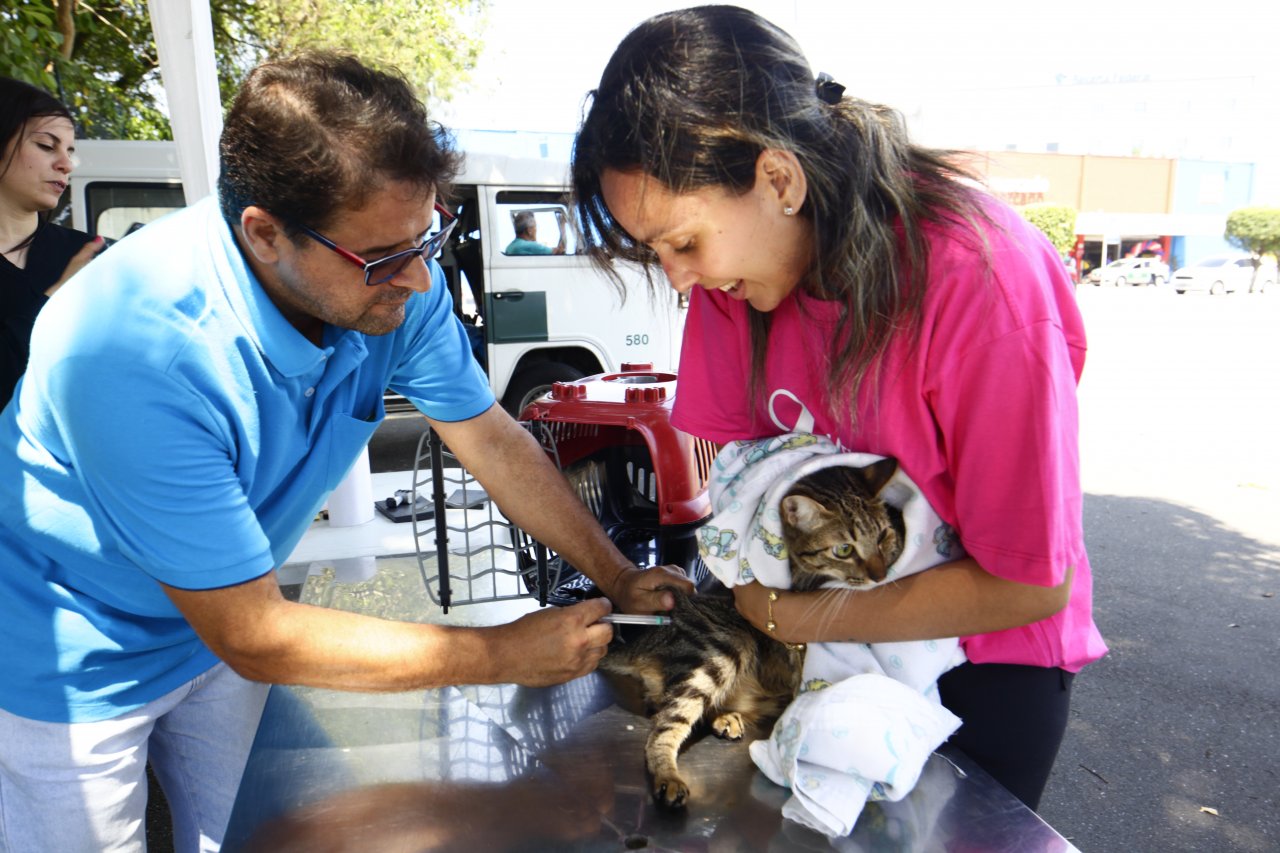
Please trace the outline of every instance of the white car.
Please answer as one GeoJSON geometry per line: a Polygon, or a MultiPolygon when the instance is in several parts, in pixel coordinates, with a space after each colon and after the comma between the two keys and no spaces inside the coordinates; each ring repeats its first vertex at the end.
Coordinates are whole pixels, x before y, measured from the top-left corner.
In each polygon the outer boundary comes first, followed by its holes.
{"type": "Polygon", "coordinates": [[[1089,281],[1096,286],[1107,285],[1121,286],[1130,285],[1162,285],[1169,278],[1169,268],[1157,258],[1147,258],[1124,258],[1116,260],[1099,269],[1096,269],[1089,274],[1089,281]]]}
{"type": "Polygon", "coordinates": [[[1253,280],[1254,272],[1253,259],[1247,255],[1212,256],[1178,270],[1170,281],[1177,293],[1182,294],[1188,291],[1207,291],[1211,294],[1229,293],[1237,291],[1249,292],[1251,282],[1255,291],[1262,292],[1276,282],[1276,268],[1274,263],[1264,261],[1257,274],[1257,281],[1253,280]]]}

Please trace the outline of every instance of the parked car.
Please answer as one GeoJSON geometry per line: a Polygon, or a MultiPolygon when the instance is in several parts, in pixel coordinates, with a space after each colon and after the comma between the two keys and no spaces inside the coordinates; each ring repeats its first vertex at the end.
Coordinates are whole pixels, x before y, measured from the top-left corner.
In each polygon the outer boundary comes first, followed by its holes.
{"type": "Polygon", "coordinates": [[[1088,279],[1094,286],[1109,285],[1119,286],[1132,285],[1162,285],[1169,279],[1169,267],[1157,258],[1124,258],[1113,261],[1105,266],[1094,270],[1089,274],[1088,279]]]}
{"type": "Polygon", "coordinates": [[[1252,282],[1255,292],[1261,292],[1274,285],[1276,278],[1276,267],[1274,263],[1265,261],[1258,270],[1257,281],[1253,281],[1254,271],[1253,259],[1247,255],[1225,255],[1208,257],[1177,271],[1171,280],[1172,285],[1179,295],[1191,291],[1207,291],[1211,294],[1230,293],[1238,290],[1248,292],[1252,282]]]}

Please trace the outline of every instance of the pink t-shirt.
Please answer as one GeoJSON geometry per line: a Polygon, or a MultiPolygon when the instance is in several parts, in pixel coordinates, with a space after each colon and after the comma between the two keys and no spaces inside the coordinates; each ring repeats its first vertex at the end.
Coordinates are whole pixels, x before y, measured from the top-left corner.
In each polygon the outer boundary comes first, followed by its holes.
{"type": "Polygon", "coordinates": [[[1054,617],[1026,626],[962,639],[970,661],[1055,666],[1075,672],[1107,651],[1092,618],[1092,577],[1083,539],[1076,387],[1085,357],[1085,336],[1073,289],[1059,257],[1044,237],[1008,207],[993,202],[986,208],[997,227],[982,224],[987,246],[965,227],[927,225],[930,273],[918,339],[899,334],[890,344],[879,379],[865,382],[859,393],[856,428],[827,400],[825,376],[839,307],[795,292],[774,310],[759,406],[749,408],[750,338],[746,304],[719,292],[693,289],[685,333],[672,423],[684,431],[719,443],[798,430],[826,435],[848,450],[895,457],[943,520],[955,527],[967,552],[988,572],[1011,581],[1047,586],[1062,583],[1068,566],[1076,566],[1070,604],[1054,617]]]}

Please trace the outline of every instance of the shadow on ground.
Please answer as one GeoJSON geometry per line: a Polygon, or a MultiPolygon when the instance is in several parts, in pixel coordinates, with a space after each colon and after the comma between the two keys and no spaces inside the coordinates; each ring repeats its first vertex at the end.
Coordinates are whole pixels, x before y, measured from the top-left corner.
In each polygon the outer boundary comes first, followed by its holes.
{"type": "Polygon", "coordinates": [[[1070,727],[1040,810],[1045,819],[1084,851],[1271,851],[1280,846],[1280,684],[1274,675],[1280,644],[1280,547],[1252,539],[1197,510],[1154,499],[1090,495],[1085,500],[1086,534],[1095,581],[1095,617],[1112,651],[1105,659],[1087,668],[1076,681],[1070,727]]]}

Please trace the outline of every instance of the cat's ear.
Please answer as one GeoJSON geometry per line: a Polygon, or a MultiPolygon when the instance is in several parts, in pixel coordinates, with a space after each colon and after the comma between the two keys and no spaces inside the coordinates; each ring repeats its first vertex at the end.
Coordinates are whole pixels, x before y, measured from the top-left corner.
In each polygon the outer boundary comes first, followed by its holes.
{"type": "Polygon", "coordinates": [[[809,530],[821,524],[828,513],[820,503],[802,495],[789,495],[782,500],[780,507],[783,521],[798,530],[809,530]]]}
{"type": "Polygon", "coordinates": [[[878,496],[880,492],[888,483],[898,469],[898,464],[895,458],[887,457],[883,459],[859,469],[871,494],[878,496]]]}

